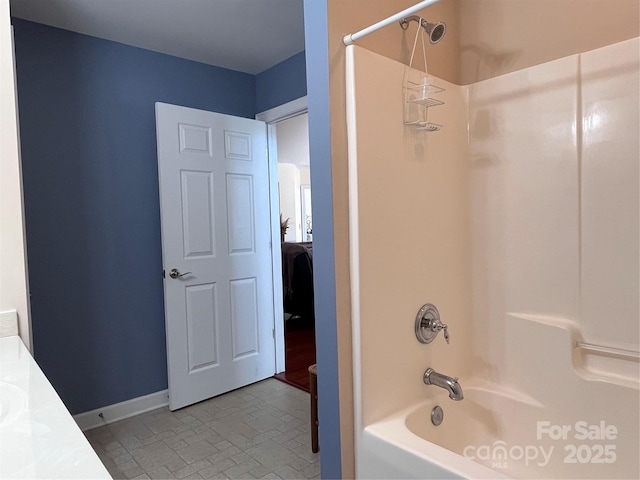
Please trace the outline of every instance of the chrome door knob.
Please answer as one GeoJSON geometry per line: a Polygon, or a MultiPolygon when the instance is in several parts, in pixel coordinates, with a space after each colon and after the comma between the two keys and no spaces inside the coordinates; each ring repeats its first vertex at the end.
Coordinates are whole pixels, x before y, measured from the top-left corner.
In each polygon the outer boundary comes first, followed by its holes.
{"type": "Polygon", "coordinates": [[[193,272],[190,272],[180,273],[178,269],[174,268],[170,270],[170,272],[169,276],[173,279],[181,278],[182,277],[190,274],[193,272]]]}

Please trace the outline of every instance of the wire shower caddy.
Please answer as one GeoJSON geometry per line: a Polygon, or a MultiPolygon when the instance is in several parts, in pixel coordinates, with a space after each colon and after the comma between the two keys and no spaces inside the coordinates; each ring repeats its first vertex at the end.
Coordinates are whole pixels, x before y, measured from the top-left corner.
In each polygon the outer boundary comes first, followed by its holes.
{"type": "Polygon", "coordinates": [[[445,102],[437,98],[438,94],[443,93],[445,89],[434,84],[433,77],[428,74],[423,24],[423,20],[421,17],[418,21],[419,25],[414,42],[409,64],[405,69],[403,81],[404,116],[404,124],[420,131],[432,132],[439,131],[444,125],[431,122],[428,119],[429,108],[444,105],[445,102]],[[425,72],[412,68],[414,60],[418,38],[422,32],[422,38],[421,38],[423,58],[425,68],[425,72]]]}

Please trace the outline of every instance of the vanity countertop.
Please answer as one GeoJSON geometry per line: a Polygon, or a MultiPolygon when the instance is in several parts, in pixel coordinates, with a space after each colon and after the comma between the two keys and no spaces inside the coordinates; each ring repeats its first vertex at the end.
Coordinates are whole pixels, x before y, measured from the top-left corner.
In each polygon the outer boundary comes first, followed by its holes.
{"type": "Polygon", "coordinates": [[[18,336],[0,337],[0,478],[12,478],[49,479],[60,478],[111,479],[109,474],[64,405],[60,398],[18,336]]]}

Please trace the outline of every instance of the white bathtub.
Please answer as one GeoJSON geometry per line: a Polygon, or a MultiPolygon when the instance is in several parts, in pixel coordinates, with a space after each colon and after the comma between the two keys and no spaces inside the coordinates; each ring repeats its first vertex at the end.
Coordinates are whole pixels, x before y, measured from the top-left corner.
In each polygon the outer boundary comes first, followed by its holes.
{"type": "Polygon", "coordinates": [[[617,411],[602,414],[597,417],[605,420],[586,419],[584,424],[569,412],[551,419],[541,404],[517,392],[477,387],[465,388],[463,401],[456,402],[449,399],[445,392],[365,428],[361,436],[357,477],[362,478],[432,478],[443,479],[458,478],[481,479],[516,478],[554,479],[563,478],[599,479],[612,478],[639,478],[637,439],[629,438],[620,422],[624,422],[624,413],[617,411]],[[444,409],[444,420],[439,427],[431,424],[431,409],[439,404],[444,409]],[[612,426],[617,429],[616,438],[582,439],[583,431],[600,436],[613,436],[612,426]]]}

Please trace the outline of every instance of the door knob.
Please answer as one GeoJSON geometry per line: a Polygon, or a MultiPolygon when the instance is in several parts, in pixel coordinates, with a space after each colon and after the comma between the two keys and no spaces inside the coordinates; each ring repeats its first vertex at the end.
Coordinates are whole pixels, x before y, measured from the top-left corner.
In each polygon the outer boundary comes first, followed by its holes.
{"type": "Polygon", "coordinates": [[[172,279],[176,279],[190,274],[193,272],[190,272],[180,273],[178,269],[174,268],[170,270],[170,274],[169,274],[172,279]]]}

